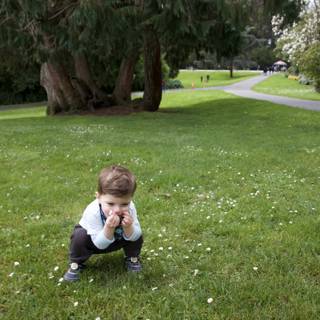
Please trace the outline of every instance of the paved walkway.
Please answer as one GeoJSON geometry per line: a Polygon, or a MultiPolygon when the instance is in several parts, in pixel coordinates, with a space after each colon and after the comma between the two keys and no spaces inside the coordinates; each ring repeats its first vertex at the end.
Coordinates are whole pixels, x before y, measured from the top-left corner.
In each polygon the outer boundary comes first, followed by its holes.
{"type": "Polygon", "coordinates": [[[251,90],[252,87],[258,83],[264,80],[269,76],[260,75],[247,80],[246,80],[224,87],[219,87],[225,91],[234,94],[238,96],[259,100],[263,100],[292,107],[301,108],[309,110],[320,111],[320,101],[305,100],[273,95],[265,94],[256,92],[251,90]]]}
{"type": "Polygon", "coordinates": [[[184,90],[188,91],[193,90],[202,91],[211,90],[222,90],[229,93],[246,98],[267,101],[278,104],[299,108],[316,111],[320,111],[320,101],[306,100],[266,94],[256,92],[250,89],[255,85],[267,79],[271,75],[264,75],[262,74],[249,79],[238,82],[231,85],[225,86],[206,87],[202,88],[188,89],[180,89],[166,90],[166,92],[172,92],[184,90]]]}

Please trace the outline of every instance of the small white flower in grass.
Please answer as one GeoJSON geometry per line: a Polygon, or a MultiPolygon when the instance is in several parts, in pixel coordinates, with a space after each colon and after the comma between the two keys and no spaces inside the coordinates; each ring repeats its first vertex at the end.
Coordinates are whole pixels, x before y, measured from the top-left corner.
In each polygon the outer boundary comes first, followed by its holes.
{"type": "Polygon", "coordinates": [[[19,266],[21,264],[19,262],[15,261],[14,264],[14,266],[19,266]]]}
{"type": "Polygon", "coordinates": [[[258,270],[258,267],[254,266],[256,267],[253,267],[253,270],[256,271],[258,270]]]}
{"type": "Polygon", "coordinates": [[[159,247],[159,250],[162,251],[163,251],[163,247],[159,247]]]}
{"type": "Polygon", "coordinates": [[[207,250],[205,251],[210,252],[211,250],[211,248],[209,247],[205,249],[207,250]]]}
{"type": "Polygon", "coordinates": [[[59,266],[55,266],[57,267],[54,267],[54,271],[58,271],[59,270],[59,266]]]}
{"type": "Polygon", "coordinates": [[[213,298],[208,298],[207,301],[208,304],[211,304],[213,302],[213,298]]]}
{"type": "Polygon", "coordinates": [[[74,302],[74,307],[77,307],[78,305],[78,301],[74,302]]]}
{"type": "Polygon", "coordinates": [[[173,287],[174,285],[175,284],[171,283],[170,282],[169,287],[173,287]]]}
{"type": "Polygon", "coordinates": [[[196,276],[199,272],[198,268],[197,270],[196,268],[194,271],[194,274],[192,275],[196,276]]]}
{"type": "Polygon", "coordinates": [[[158,290],[158,287],[153,287],[151,290],[153,291],[158,290]]]}
{"type": "Polygon", "coordinates": [[[7,276],[12,277],[13,277],[14,273],[13,271],[12,273],[11,273],[7,276]]]}
{"type": "Polygon", "coordinates": [[[92,283],[94,280],[92,277],[89,281],[89,283],[92,283]]]}
{"type": "Polygon", "coordinates": [[[26,248],[30,247],[30,244],[26,244],[25,246],[26,248]]]}
{"type": "Polygon", "coordinates": [[[100,317],[96,317],[95,320],[101,320],[101,318],[100,317]]]}
{"type": "Polygon", "coordinates": [[[189,256],[184,256],[184,259],[189,259],[189,256]]]}
{"type": "Polygon", "coordinates": [[[294,222],[290,221],[289,220],[289,224],[292,224],[294,222]]]}
{"type": "Polygon", "coordinates": [[[172,250],[172,247],[168,247],[168,250],[172,250]]]}
{"type": "Polygon", "coordinates": [[[57,281],[60,283],[64,281],[63,277],[62,277],[57,281]]]}
{"type": "Polygon", "coordinates": [[[202,247],[202,243],[198,243],[199,248],[201,245],[202,247]]]}

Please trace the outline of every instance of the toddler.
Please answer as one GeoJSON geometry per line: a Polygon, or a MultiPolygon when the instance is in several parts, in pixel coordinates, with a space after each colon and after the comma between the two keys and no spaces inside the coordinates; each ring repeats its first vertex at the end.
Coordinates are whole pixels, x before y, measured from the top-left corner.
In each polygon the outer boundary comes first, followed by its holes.
{"type": "Polygon", "coordinates": [[[127,169],[116,165],[102,169],[98,179],[98,189],[96,193],[96,199],[87,206],[79,223],[75,227],[71,237],[70,250],[69,254],[70,266],[64,276],[64,281],[75,281],[80,279],[80,271],[85,267],[84,262],[89,259],[92,254],[108,253],[123,248],[125,256],[125,265],[128,271],[134,272],[138,272],[142,269],[139,257],[143,242],[142,234],[135,207],[132,198],[136,189],[136,180],[133,174],[127,169]]]}

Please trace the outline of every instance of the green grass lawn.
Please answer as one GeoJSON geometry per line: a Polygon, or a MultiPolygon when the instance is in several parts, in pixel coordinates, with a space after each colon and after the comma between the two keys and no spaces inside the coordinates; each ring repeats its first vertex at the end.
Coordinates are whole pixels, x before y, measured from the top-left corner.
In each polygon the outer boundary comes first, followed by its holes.
{"type": "Polygon", "coordinates": [[[320,93],[316,92],[313,86],[309,85],[305,85],[299,84],[299,82],[295,80],[290,80],[282,74],[275,74],[264,81],[254,86],[253,90],[264,93],[268,94],[284,96],[301,99],[314,100],[320,100],[320,93]]]}
{"type": "Polygon", "coordinates": [[[1,260],[0,319],[9,319],[171,319],[318,319],[320,310],[320,243],[319,239],[320,221],[319,213],[320,203],[320,113],[275,105],[270,103],[244,99],[218,91],[165,93],[160,112],[154,113],[139,113],[128,116],[96,117],[92,116],[44,117],[44,108],[30,108],[0,112],[0,160],[1,164],[0,221],[1,260]],[[129,275],[123,269],[121,252],[91,258],[80,282],[69,284],[59,281],[67,267],[69,237],[75,223],[79,221],[84,208],[95,196],[97,175],[101,168],[114,163],[119,163],[131,169],[139,179],[135,200],[144,234],[145,242],[142,254],[144,270],[140,275],[129,275]]]}
{"type": "Polygon", "coordinates": [[[261,72],[239,71],[234,71],[234,75],[233,78],[230,78],[230,73],[227,71],[206,71],[197,70],[193,71],[180,71],[178,75],[177,79],[181,81],[185,89],[186,88],[192,88],[192,83],[194,83],[196,89],[197,88],[216,86],[223,86],[232,84],[239,81],[248,79],[256,75],[261,74],[261,72]],[[206,83],[206,75],[210,75],[210,80],[206,83]],[[203,76],[203,82],[201,83],[200,76],[203,76]]]}

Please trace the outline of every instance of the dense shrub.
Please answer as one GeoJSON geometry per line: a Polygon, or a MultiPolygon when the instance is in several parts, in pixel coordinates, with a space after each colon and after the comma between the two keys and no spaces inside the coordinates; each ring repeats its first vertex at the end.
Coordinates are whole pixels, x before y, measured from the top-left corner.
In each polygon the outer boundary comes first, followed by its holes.
{"type": "Polygon", "coordinates": [[[316,42],[306,51],[300,59],[299,61],[299,65],[302,72],[307,76],[313,79],[314,80],[313,84],[315,85],[315,89],[319,92],[320,92],[320,42],[316,42]]]}
{"type": "Polygon", "coordinates": [[[299,70],[297,66],[293,65],[289,67],[287,71],[289,73],[287,74],[294,75],[298,76],[299,74],[299,70]]]}
{"type": "Polygon", "coordinates": [[[165,87],[165,89],[174,89],[183,88],[183,86],[180,80],[174,79],[170,79],[166,80],[164,85],[165,87]]]}
{"type": "Polygon", "coordinates": [[[304,75],[305,74],[301,74],[300,73],[299,78],[298,80],[300,84],[307,85],[313,84],[313,81],[309,78],[304,75]]]}

